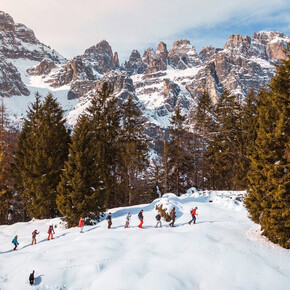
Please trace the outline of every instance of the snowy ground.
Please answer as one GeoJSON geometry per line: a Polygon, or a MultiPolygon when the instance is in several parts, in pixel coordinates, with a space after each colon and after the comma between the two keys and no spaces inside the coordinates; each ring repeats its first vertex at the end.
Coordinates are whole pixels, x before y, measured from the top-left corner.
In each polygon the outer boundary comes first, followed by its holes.
{"type": "Polygon", "coordinates": [[[55,240],[47,241],[47,229],[50,222],[58,224],[60,220],[38,220],[6,226],[0,226],[0,290],[31,289],[27,279],[30,273],[35,269],[36,285],[32,288],[39,289],[142,289],[146,290],[197,289],[211,290],[242,289],[269,289],[274,290],[289,289],[290,281],[290,255],[289,251],[272,244],[259,235],[259,227],[250,221],[242,204],[230,198],[231,194],[218,192],[208,196],[200,196],[196,193],[185,195],[179,198],[172,194],[168,194],[150,204],[124,208],[112,209],[113,217],[113,227],[108,231],[105,220],[94,226],[85,226],[85,233],[81,234],[78,228],[65,229],[57,226],[55,240]],[[178,216],[175,228],[170,228],[165,221],[162,228],[155,229],[155,204],[161,202],[169,208],[176,206],[178,216]],[[188,225],[190,208],[198,206],[198,224],[188,225]],[[144,211],[144,229],[138,229],[137,214],[142,207],[144,211]],[[125,215],[129,210],[133,215],[130,229],[124,229],[125,215]],[[31,232],[35,229],[39,230],[38,244],[31,247],[31,232]],[[11,240],[18,233],[20,243],[19,250],[14,252],[11,240]]]}

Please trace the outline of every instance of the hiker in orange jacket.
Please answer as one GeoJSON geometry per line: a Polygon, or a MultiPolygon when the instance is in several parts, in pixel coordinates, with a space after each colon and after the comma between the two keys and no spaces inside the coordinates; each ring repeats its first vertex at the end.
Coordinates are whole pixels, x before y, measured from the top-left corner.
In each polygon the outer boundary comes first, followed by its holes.
{"type": "Polygon", "coordinates": [[[190,213],[191,213],[192,218],[189,222],[190,225],[193,221],[194,225],[196,222],[196,217],[198,214],[197,215],[196,210],[199,208],[197,207],[193,208],[195,209],[191,209],[190,213]]]}
{"type": "Polygon", "coordinates": [[[79,223],[80,224],[77,226],[81,228],[80,233],[85,233],[83,232],[84,224],[84,219],[81,217],[79,221],[79,223]]]}
{"type": "Polygon", "coordinates": [[[53,234],[55,234],[53,227],[53,225],[50,225],[48,231],[48,235],[49,233],[47,240],[50,240],[50,238],[53,239],[53,234]]]}

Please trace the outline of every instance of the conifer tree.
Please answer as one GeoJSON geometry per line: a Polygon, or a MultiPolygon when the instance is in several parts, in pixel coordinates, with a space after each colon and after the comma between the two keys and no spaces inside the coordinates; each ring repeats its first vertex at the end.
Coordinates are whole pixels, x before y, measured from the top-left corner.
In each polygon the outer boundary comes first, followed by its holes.
{"type": "Polygon", "coordinates": [[[15,127],[10,119],[4,104],[3,98],[0,107],[0,224],[9,222],[9,215],[10,207],[14,204],[16,200],[15,187],[15,182],[13,174],[13,166],[15,149],[17,140],[18,132],[17,128],[15,127]]]}
{"type": "Polygon", "coordinates": [[[91,105],[87,110],[90,121],[92,124],[92,129],[94,133],[94,146],[96,154],[95,158],[97,167],[96,172],[96,179],[100,181],[101,184],[100,189],[102,192],[106,207],[108,206],[108,202],[115,199],[117,187],[116,173],[118,162],[120,156],[119,151],[119,147],[121,127],[120,122],[121,115],[116,96],[112,96],[112,88],[106,81],[99,92],[92,98],[91,105]]]}
{"type": "Polygon", "coordinates": [[[134,101],[132,96],[129,96],[128,100],[122,105],[122,119],[121,117],[122,125],[122,135],[120,140],[121,146],[120,150],[122,167],[120,170],[123,172],[125,187],[125,191],[127,188],[128,196],[125,200],[128,200],[128,205],[132,205],[133,201],[138,201],[138,179],[142,173],[148,165],[148,156],[147,158],[148,147],[147,140],[143,133],[144,129],[144,122],[142,118],[142,114],[140,109],[134,101]]]}
{"type": "Polygon", "coordinates": [[[209,181],[208,173],[209,171],[206,150],[210,141],[212,137],[213,125],[214,124],[213,119],[213,112],[214,106],[210,97],[208,93],[205,90],[197,100],[197,106],[195,118],[195,126],[194,126],[201,144],[200,149],[200,154],[199,158],[201,171],[200,183],[203,191],[205,187],[205,179],[209,181]]]}
{"type": "Polygon", "coordinates": [[[60,174],[62,171],[67,155],[69,136],[64,124],[63,113],[58,103],[50,94],[45,99],[42,103],[40,97],[37,93],[35,102],[29,109],[27,117],[24,123],[22,131],[19,138],[16,157],[17,179],[19,182],[18,189],[22,191],[23,200],[29,213],[30,217],[41,218],[48,218],[56,216],[57,212],[56,203],[56,188],[60,180],[60,174]]]}
{"type": "Polygon", "coordinates": [[[242,107],[240,116],[241,132],[239,143],[240,148],[239,151],[240,151],[239,166],[240,169],[239,174],[237,177],[237,182],[240,188],[245,189],[248,183],[247,175],[250,169],[250,157],[254,152],[255,142],[257,134],[257,120],[258,114],[257,107],[258,103],[257,94],[255,94],[253,87],[250,92],[246,98],[245,97],[245,102],[242,107]]]}
{"type": "Polygon", "coordinates": [[[166,159],[168,157],[167,168],[167,172],[164,173],[168,176],[168,186],[170,191],[175,192],[178,196],[186,189],[192,186],[192,182],[194,173],[196,169],[195,167],[194,156],[192,149],[194,149],[192,142],[192,136],[186,129],[184,124],[185,118],[181,113],[180,107],[178,106],[172,117],[171,124],[169,129],[170,135],[170,140],[167,144],[167,148],[164,149],[168,152],[166,159]]]}
{"type": "Polygon", "coordinates": [[[239,174],[239,169],[237,159],[240,153],[239,148],[240,124],[239,119],[241,108],[234,95],[230,95],[226,90],[220,97],[215,107],[215,134],[213,138],[209,143],[208,149],[206,153],[209,159],[211,175],[211,184],[213,189],[239,189],[238,186],[237,177],[239,174]]]}
{"type": "Polygon", "coordinates": [[[61,176],[61,180],[57,188],[58,193],[56,202],[59,210],[62,215],[65,216],[69,226],[76,226],[80,217],[87,217],[91,219],[99,219],[100,214],[105,210],[104,205],[105,203],[101,188],[100,179],[101,173],[97,171],[100,169],[96,163],[96,155],[93,130],[92,129],[92,124],[85,113],[80,117],[74,130],[69,150],[69,156],[68,161],[66,161],[64,170],[61,176]]]}
{"type": "Polygon", "coordinates": [[[246,201],[246,205],[250,213],[253,220],[260,223],[263,232],[272,242],[277,243],[286,248],[290,248],[290,190],[289,145],[290,147],[289,119],[290,65],[289,51],[287,51],[287,59],[278,67],[276,76],[271,80],[269,92],[263,91],[259,94],[258,117],[257,138],[255,144],[255,152],[251,158],[251,169],[249,173],[250,188],[249,189],[249,195],[246,201]]]}

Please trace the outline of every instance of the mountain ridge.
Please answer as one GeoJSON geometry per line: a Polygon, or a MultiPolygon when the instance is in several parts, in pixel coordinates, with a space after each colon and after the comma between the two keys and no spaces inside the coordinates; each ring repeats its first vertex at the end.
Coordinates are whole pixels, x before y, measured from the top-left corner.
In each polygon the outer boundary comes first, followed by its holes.
{"type": "MultiPolygon", "coordinates": [[[[290,40],[288,36],[280,32],[262,31],[254,33],[252,37],[233,33],[227,40],[223,48],[215,48],[211,46],[206,46],[198,53],[189,40],[183,39],[174,42],[171,49],[167,50],[167,44],[161,41],[155,49],[149,48],[144,51],[143,55],[137,50],[133,49],[129,59],[120,65],[118,53],[113,51],[109,43],[104,40],[86,49],[84,53],[68,60],[55,51],[38,40],[31,29],[22,24],[15,23],[12,17],[5,13],[0,11],[0,96],[6,97],[10,110],[14,113],[14,99],[21,100],[23,104],[28,102],[36,91],[51,92],[57,97],[61,95],[62,101],[67,108],[68,123],[73,127],[78,116],[82,112],[81,107],[86,107],[90,100],[90,96],[95,93],[103,81],[108,80],[114,88],[114,94],[125,98],[132,94],[140,105],[144,117],[148,122],[147,126],[153,133],[160,128],[168,128],[171,115],[179,104],[189,123],[196,107],[196,99],[205,90],[209,93],[214,103],[225,89],[235,95],[242,101],[253,86],[255,93],[275,75],[275,65],[282,59],[286,57],[284,50],[290,40]],[[66,94],[66,101],[62,98],[66,94]]],[[[23,110],[20,115],[26,115],[23,110]]]]}

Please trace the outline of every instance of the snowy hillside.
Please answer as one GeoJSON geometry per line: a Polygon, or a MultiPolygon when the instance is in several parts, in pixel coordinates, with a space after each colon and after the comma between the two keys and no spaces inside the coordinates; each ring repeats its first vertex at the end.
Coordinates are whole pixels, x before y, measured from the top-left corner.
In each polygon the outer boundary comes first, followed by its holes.
{"type": "Polygon", "coordinates": [[[59,223],[61,219],[47,220],[39,220],[0,227],[0,290],[32,289],[27,280],[30,273],[35,269],[36,284],[34,289],[145,289],[167,289],[203,289],[207,290],[246,289],[289,289],[290,252],[273,244],[260,236],[259,227],[249,220],[242,202],[235,200],[236,193],[217,192],[201,196],[196,192],[177,197],[169,193],[149,204],[130,207],[112,209],[113,223],[112,229],[108,230],[105,220],[94,226],[86,226],[82,235],[78,228],[64,229],[59,223]],[[176,228],[170,228],[165,221],[162,228],[154,228],[156,212],[155,205],[161,203],[169,209],[175,205],[177,212],[176,228]],[[190,208],[198,206],[197,225],[188,225],[190,208]],[[47,230],[50,223],[57,225],[55,239],[47,242],[47,230]],[[140,209],[144,209],[144,229],[139,229],[137,215],[140,209]],[[31,232],[36,229],[40,231],[37,245],[31,246],[31,232]],[[125,216],[129,210],[132,214],[131,227],[124,230],[125,216]],[[19,237],[19,250],[14,252],[11,240],[17,233],[19,237]]]}

